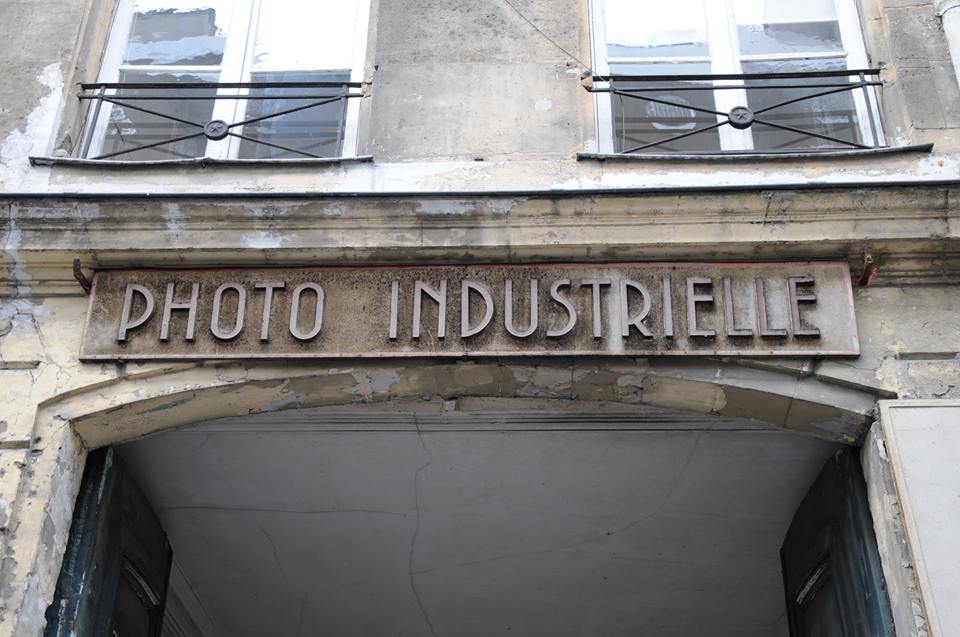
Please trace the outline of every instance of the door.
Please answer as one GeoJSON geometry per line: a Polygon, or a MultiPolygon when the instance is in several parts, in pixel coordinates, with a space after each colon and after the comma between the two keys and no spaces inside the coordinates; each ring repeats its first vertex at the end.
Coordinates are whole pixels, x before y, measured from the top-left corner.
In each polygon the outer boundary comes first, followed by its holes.
{"type": "Polygon", "coordinates": [[[845,448],[834,455],[826,464],[798,508],[781,549],[781,557],[791,637],[875,637],[894,636],[895,632],[866,494],[866,488],[857,449],[845,448]]]}
{"type": "Polygon", "coordinates": [[[172,553],[166,535],[148,501],[126,471],[119,456],[111,449],[93,451],[88,457],[74,513],[68,544],[53,603],[47,611],[46,637],[157,637],[160,632],[172,553]]]}

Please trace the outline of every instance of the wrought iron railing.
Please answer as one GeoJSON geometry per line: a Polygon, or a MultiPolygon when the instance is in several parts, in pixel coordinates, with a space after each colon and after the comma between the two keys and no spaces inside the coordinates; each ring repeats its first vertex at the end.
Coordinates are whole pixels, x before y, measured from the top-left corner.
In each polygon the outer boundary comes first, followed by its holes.
{"type": "Polygon", "coordinates": [[[766,153],[880,148],[884,146],[878,115],[877,89],[881,86],[879,71],[842,69],[829,71],[714,75],[622,75],[594,76],[590,92],[610,95],[616,153],[658,152],[689,153],[761,152],[766,153]]]}
{"type": "Polygon", "coordinates": [[[344,133],[349,99],[361,97],[361,83],[342,81],[295,81],[232,83],[204,82],[159,83],[103,83],[83,84],[80,99],[90,103],[89,123],[80,151],[80,157],[101,160],[193,158],[209,156],[208,143],[227,139],[236,140],[232,156],[244,158],[321,158],[339,154],[344,133]]]}

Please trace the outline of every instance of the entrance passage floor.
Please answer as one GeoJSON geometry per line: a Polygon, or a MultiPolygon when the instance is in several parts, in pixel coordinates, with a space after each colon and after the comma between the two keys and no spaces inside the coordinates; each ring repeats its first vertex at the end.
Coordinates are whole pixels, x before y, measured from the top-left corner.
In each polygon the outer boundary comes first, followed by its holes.
{"type": "Polygon", "coordinates": [[[174,603],[188,606],[206,633],[231,636],[526,636],[784,637],[787,633],[778,552],[794,511],[836,445],[746,421],[725,421],[652,409],[639,413],[515,412],[494,414],[296,411],[222,421],[160,434],[120,447],[129,467],[157,511],[173,545],[175,565],[174,603]]]}

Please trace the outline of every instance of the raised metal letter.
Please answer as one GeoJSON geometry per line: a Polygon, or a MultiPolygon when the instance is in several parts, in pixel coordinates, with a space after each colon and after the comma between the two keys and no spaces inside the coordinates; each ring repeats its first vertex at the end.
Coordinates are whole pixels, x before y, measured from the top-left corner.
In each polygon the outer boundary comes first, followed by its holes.
{"type": "Polygon", "coordinates": [[[644,337],[653,337],[649,329],[643,324],[651,309],[651,301],[648,289],[642,284],[629,279],[620,279],[620,302],[621,334],[625,337],[630,336],[631,327],[635,327],[644,337]],[[639,293],[643,301],[642,307],[639,313],[633,316],[629,316],[629,292],[631,288],[639,293]]]}
{"type": "Polygon", "coordinates": [[[724,290],[724,321],[727,336],[738,337],[753,336],[753,329],[736,329],[735,322],[733,295],[733,282],[731,277],[728,276],[723,278],[724,290]]]}
{"type": "Polygon", "coordinates": [[[244,287],[236,283],[224,283],[217,288],[214,294],[211,318],[211,331],[216,338],[223,340],[229,340],[235,338],[242,330],[244,325],[246,298],[246,291],[244,287]],[[236,291],[238,296],[236,316],[233,328],[225,331],[220,328],[222,297],[224,292],[229,289],[236,291]]]}
{"type": "Polygon", "coordinates": [[[707,338],[716,337],[716,331],[712,329],[700,329],[697,325],[697,320],[696,303],[712,303],[714,298],[712,293],[697,294],[696,291],[696,285],[708,285],[712,286],[713,282],[711,278],[703,277],[687,277],[686,282],[687,314],[688,322],[688,335],[693,336],[707,338]]]}
{"type": "Polygon", "coordinates": [[[672,285],[669,275],[665,275],[662,280],[663,300],[663,315],[664,327],[663,331],[666,338],[674,338],[674,332],[673,304],[672,293],[672,285]]]}
{"type": "Polygon", "coordinates": [[[199,283],[193,283],[191,289],[191,298],[189,302],[174,302],[175,284],[171,281],[167,286],[160,336],[160,341],[167,341],[169,337],[169,326],[172,310],[188,310],[188,319],[185,340],[190,341],[194,340],[196,317],[199,294],[199,283]]]}
{"type": "Polygon", "coordinates": [[[399,280],[393,280],[391,288],[389,328],[389,340],[396,340],[398,335],[398,320],[399,297],[400,289],[399,280]]]}
{"type": "Polygon", "coordinates": [[[601,286],[613,284],[611,280],[607,278],[590,278],[581,280],[581,287],[588,286],[592,286],[593,338],[602,338],[601,292],[600,290],[601,286]]]}
{"type": "Polygon", "coordinates": [[[255,285],[255,289],[260,289],[264,290],[264,298],[261,324],[260,339],[263,342],[268,342],[272,309],[272,304],[273,292],[278,289],[285,289],[285,283],[281,282],[269,282],[265,283],[259,283],[255,285]]]}
{"type": "Polygon", "coordinates": [[[153,312],[155,307],[155,302],[152,293],[144,286],[137,284],[127,284],[122,308],[120,325],[118,335],[118,341],[123,342],[127,340],[127,332],[141,326],[149,319],[153,312]],[[145,308],[142,314],[136,319],[131,321],[130,316],[133,304],[133,295],[134,291],[140,294],[145,298],[145,308]]]}
{"type": "Polygon", "coordinates": [[[787,335],[786,329],[776,328],[769,328],[768,323],[767,310],[765,294],[765,284],[762,277],[756,277],[755,283],[756,289],[757,314],[758,324],[758,332],[761,337],[780,337],[787,335]]]}
{"type": "Polygon", "coordinates": [[[461,286],[461,337],[464,338],[475,335],[483,331],[489,324],[493,318],[494,310],[494,304],[492,296],[487,287],[481,283],[463,279],[461,286]],[[470,316],[470,290],[477,292],[482,298],[485,304],[485,309],[483,317],[479,323],[473,327],[469,326],[470,316]]]}
{"type": "Polygon", "coordinates": [[[441,280],[439,290],[428,285],[421,280],[415,280],[412,337],[419,340],[421,331],[422,297],[425,293],[438,303],[438,321],[437,338],[441,339],[445,338],[446,316],[446,305],[447,279],[441,280]]]}
{"type": "Polygon", "coordinates": [[[524,330],[519,330],[514,326],[513,317],[513,280],[507,279],[505,283],[505,326],[507,331],[515,337],[524,338],[528,337],[534,333],[537,329],[539,316],[538,279],[530,279],[529,310],[529,322],[528,327],[524,330]]]}
{"type": "Polygon", "coordinates": [[[309,340],[317,336],[320,332],[322,328],[325,295],[322,287],[315,283],[306,282],[299,285],[293,290],[290,312],[289,325],[290,333],[297,339],[303,341],[309,340]],[[301,297],[305,290],[312,290],[316,295],[316,304],[314,322],[313,327],[305,333],[301,331],[298,324],[301,297]]]}
{"type": "Polygon", "coordinates": [[[556,330],[549,329],[546,333],[547,337],[561,337],[569,333],[575,328],[577,321],[577,312],[575,306],[566,298],[560,295],[559,291],[561,287],[567,287],[571,286],[571,279],[562,279],[556,281],[551,285],[550,292],[551,299],[563,306],[567,312],[569,318],[567,324],[561,328],[556,330]]]}
{"type": "Polygon", "coordinates": [[[798,291],[798,286],[803,285],[815,285],[815,278],[811,276],[802,276],[800,277],[788,277],[788,285],[792,319],[793,331],[794,335],[798,337],[820,337],[820,330],[815,327],[806,329],[802,327],[802,323],[800,312],[799,303],[816,303],[817,299],[816,295],[812,293],[803,293],[798,291]]]}

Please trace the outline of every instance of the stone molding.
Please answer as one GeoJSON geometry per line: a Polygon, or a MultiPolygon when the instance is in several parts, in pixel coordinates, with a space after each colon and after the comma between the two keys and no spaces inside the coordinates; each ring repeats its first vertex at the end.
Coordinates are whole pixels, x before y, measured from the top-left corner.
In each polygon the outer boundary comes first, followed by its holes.
{"type": "Polygon", "coordinates": [[[59,198],[0,201],[0,230],[4,247],[0,262],[0,295],[11,296],[75,295],[83,293],[73,274],[73,259],[79,258],[84,270],[138,267],[226,267],[266,265],[354,265],[396,263],[439,263],[598,262],[700,260],[768,261],[846,259],[855,277],[863,270],[865,253],[870,252],[878,269],[874,284],[960,283],[960,188],[949,186],[781,190],[749,192],[575,196],[462,196],[278,199],[186,199],[142,198],[91,200],[59,198]]]}

